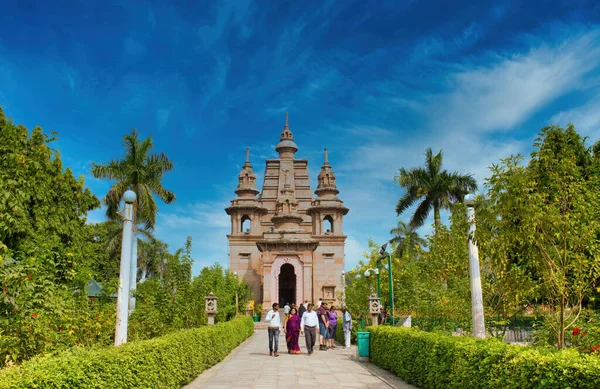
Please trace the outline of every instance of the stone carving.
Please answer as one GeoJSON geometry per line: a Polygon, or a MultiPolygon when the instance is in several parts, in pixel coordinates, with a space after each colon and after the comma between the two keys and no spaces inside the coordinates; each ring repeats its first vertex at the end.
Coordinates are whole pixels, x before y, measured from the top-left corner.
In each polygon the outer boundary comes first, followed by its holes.
{"type": "Polygon", "coordinates": [[[208,295],[210,296],[205,297],[205,311],[208,313],[216,313],[217,311],[217,300],[218,298],[212,292],[208,295]]]}
{"type": "Polygon", "coordinates": [[[369,298],[369,308],[371,315],[376,315],[380,313],[381,311],[381,305],[380,300],[374,292],[369,298]]]}

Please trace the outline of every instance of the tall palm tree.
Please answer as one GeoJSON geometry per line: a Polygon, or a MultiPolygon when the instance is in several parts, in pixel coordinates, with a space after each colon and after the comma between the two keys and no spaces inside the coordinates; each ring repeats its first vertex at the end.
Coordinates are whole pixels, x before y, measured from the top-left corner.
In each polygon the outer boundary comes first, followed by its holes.
{"type": "Polygon", "coordinates": [[[405,249],[411,255],[414,253],[417,247],[421,248],[427,246],[427,241],[419,236],[415,228],[402,221],[399,221],[397,227],[390,230],[390,234],[394,237],[390,241],[390,243],[394,244],[396,248],[395,256],[400,258],[405,249]]]}
{"type": "Polygon", "coordinates": [[[438,227],[441,223],[440,210],[449,208],[452,203],[463,201],[465,195],[477,189],[476,181],[471,174],[463,175],[457,172],[450,173],[442,169],[442,150],[434,156],[430,147],[425,151],[425,167],[412,168],[408,170],[401,168],[396,178],[400,186],[406,190],[405,194],[399,200],[396,207],[396,211],[399,215],[419,200],[421,201],[414,212],[409,225],[415,228],[422,226],[427,218],[433,208],[435,226],[438,227]]]}
{"type": "MultiPolygon", "coordinates": [[[[107,207],[107,215],[109,219],[115,219],[123,194],[128,190],[133,190],[137,197],[133,207],[134,211],[133,221],[134,229],[132,240],[132,261],[136,270],[138,258],[137,251],[137,223],[143,223],[147,229],[154,229],[158,208],[153,195],[155,195],[168,205],[176,199],[174,193],[165,189],[162,185],[163,175],[173,169],[173,164],[164,153],[155,153],[149,154],[153,147],[152,137],[140,140],[138,131],[134,129],[129,135],[125,135],[123,142],[125,149],[125,158],[110,161],[107,165],[92,164],[92,173],[94,177],[112,180],[116,183],[110,188],[104,200],[107,207]]],[[[136,290],[137,270],[132,272],[131,290],[136,290]]]]}

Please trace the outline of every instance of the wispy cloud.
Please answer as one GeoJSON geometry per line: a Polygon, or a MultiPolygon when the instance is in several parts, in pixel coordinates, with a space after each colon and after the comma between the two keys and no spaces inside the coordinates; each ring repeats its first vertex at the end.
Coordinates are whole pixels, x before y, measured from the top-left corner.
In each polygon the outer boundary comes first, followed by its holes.
{"type": "Polygon", "coordinates": [[[433,111],[438,119],[434,122],[435,130],[442,132],[448,130],[466,132],[486,132],[498,130],[509,130],[521,123],[544,105],[564,94],[581,87],[587,74],[600,65],[600,47],[597,43],[600,36],[600,31],[596,30],[565,40],[557,46],[542,45],[532,48],[529,52],[500,57],[496,54],[488,65],[469,68],[449,76],[450,93],[432,98],[433,111]]]}
{"type": "Polygon", "coordinates": [[[600,91],[594,89],[593,94],[596,98],[590,99],[590,102],[576,108],[560,112],[556,114],[551,118],[550,123],[557,125],[564,126],[569,123],[575,124],[577,131],[589,137],[592,143],[600,139],[600,91]]]}

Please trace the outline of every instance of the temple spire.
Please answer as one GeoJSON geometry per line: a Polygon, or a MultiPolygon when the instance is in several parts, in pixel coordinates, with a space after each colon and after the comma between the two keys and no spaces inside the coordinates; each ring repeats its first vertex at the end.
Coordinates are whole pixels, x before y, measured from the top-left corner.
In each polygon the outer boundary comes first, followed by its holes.
{"type": "Polygon", "coordinates": [[[289,126],[289,115],[286,111],[285,124],[282,133],[281,131],[280,142],[277,146],[276,150],[280,155],[280,159],[293,159],[296,152],[297,152],[298,148],[294,141],[292,133],[289,126]]]}
{"type": "Polygon", "coordinates": [[[328,160],[328,151],[326,147],[324,150],[324,165],[329,165],[328,160]]]}
{"type": "Polygon", "coordinates": [[[259,192],[256,183],[256,175],[253,170],[252,166],[249,159],[250,155],[250,148],[246,148],[246,156],[245,163],[242,168],[238,176],[238,186],[235,192],[240,197],[255,197],[259,192]]]}

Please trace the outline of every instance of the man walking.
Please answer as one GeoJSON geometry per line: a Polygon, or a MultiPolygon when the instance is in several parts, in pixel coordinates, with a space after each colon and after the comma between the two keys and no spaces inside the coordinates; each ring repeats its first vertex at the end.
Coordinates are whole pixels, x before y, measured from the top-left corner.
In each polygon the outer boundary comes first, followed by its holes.
{"type": "Polygon", "coordinates": [[[268,330],[269,344],[269,355],[277,357],[279,356],[278,351],[278,345],[281,323],[279,311],[279,307],[278,303],[273,303],[272,308],[267,314],[266,320],[269,324],[268,330]]]}
{"type": "Polygon", "coordinates": [[[328,332],[329,322],[327,312],[327,303],[323,301],[321,305],[318,309],[317,312],[319,327],[319,332],[320,350],[325,351],[328,349],[326,343],[327,338],[328,340],[328,332]]]}
{"type": "Polygon", "coordinates": [[[303,315],[305,311],[306,313],[306,308],[308,304],[306,301],[303,303],[301,303],[299,308],[298,309],[298,314],[301,319],[303,315]]]}
{"type": "Polygon", "coordinates": [[[286,318],[287,318],[289,314],[291,309],[289,304],[287,301],[284,307],[284,313],[286,318]]]}
{"type": "Polygon", "coordinates": [[[305,311],[301,317],[301,333],[305,334],[305,338],[308,355],[312,355],[314,346],[316,339],[316,328],[318,324],[318,320],[316,312],[313,309],[313,304],[309,303],[307,306],[307,311],[305,311]]]}
{"type": "Polygon", "coordinates": [[[343,312],[342,320],[344,333],[345,346],[346,348],[350,348],[350,344],[352,327],[352,318],[349,312],[345,306],[342,310],[343,312]]]}

